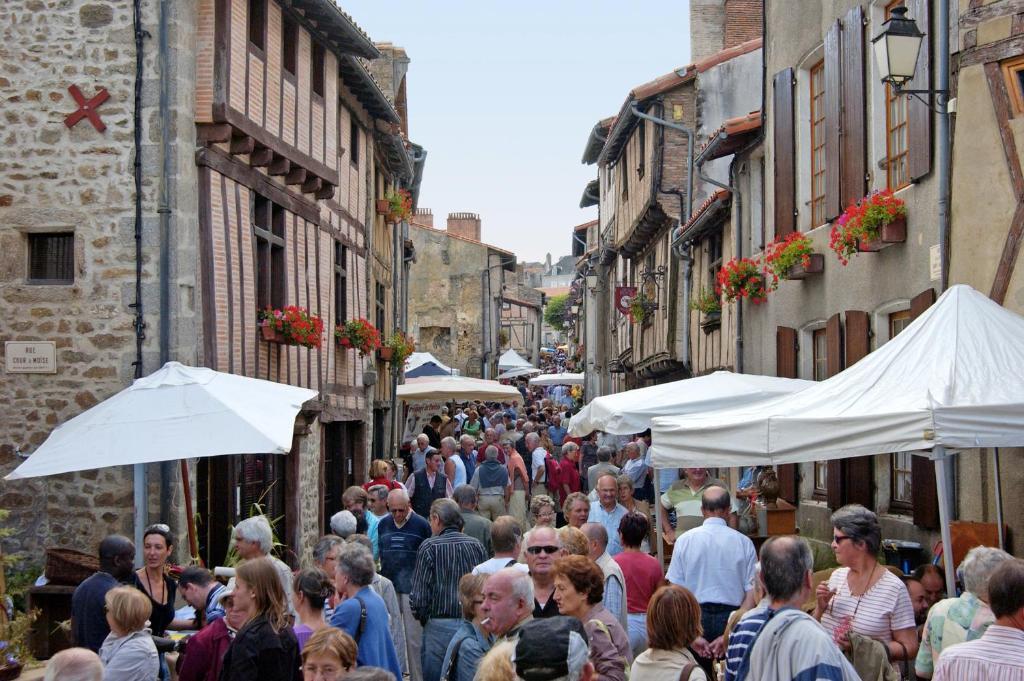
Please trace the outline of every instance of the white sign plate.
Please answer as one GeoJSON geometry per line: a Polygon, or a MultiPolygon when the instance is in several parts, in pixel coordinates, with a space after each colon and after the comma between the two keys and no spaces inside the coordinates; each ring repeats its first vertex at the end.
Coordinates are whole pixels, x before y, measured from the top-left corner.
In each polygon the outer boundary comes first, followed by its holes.
{"type": "Polygon", "coordinates": [[[55,347],[55,341],[5,341],[5,368],[7,373],[28,373],[55,374],[57,370],[55,347]]]}

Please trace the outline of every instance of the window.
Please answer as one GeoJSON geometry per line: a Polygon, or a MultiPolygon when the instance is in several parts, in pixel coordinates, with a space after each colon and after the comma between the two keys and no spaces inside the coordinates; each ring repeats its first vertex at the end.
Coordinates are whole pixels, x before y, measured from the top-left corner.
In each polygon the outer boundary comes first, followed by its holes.
{"type": "Polygon", "coordinates": [[[641,120],[638,126],[638,151],[639,155],[638,174],[639,178],[643,178],[645,173],[646,147],[646,121],[641,120]]]}
{"type": "Polygon", "coordinates": [[[350,113],[350,145],[349,154],[352,165],[358,166],[360,153],[360,129],[354,115],[350,113]]]}
{"type": "Polygon", "coordinates": [[[825,380],[828,376],[828,359],[827,355],[828,351],[826,329],[825,327],[812,331],[813,367],[813,372],[812,379],[816,381],[825,380]]]}
{"type": "Polygon", "coordinates": [[[283,19],[282,32],[282,65],[286,74],[295,77],[297,73],[298,52],[299,32],[297,23],[290,17],[286,15],[283,19]]]}
{"type": "Polygon", "coordinates": [[[823,497],[827,495],[828,461],[814,461],[814,482],[813,497],[823,497]]]}
{"type": "Polygon", "coordinates": [[[623,200],[627,200],[629,195],[628,186],[628,179],[627,164],[624,151],[624,158],[620,160],[619,167],[619,175],[622,186],[622,193],[621,195],[623,200]]]}
{"type": "Polygon", "coordinates": [[[895,509],[911,510],[912,506],[912,452],[897,452],[890,455],[891,463],[891,474],[890,505],[895,509]]]}
{"type": "MultiPolygon", "coordinates": [[[[908,165],[908,139],[907,96],[896,93],[890,85],[886,84],[885,89],[886,117],[886,163],[887,187],[892,190],[896,190],[909,184],[908,165]]],[[[903,5],[906,0],[896,0],[888,5],[885,10],[886,20],[890,19],[892,10],[903,5]]]]}
{"type": "Polygon", "coordinates": [[[284,256],[286,215],[284,209],[264,197],[257,195],[255,199],[253,226],[253,232],[256,245],[257,267],[257,308],[261,310],[267,307],[280,308],[284,306],[285,294],[285,260],[284,256]]]}
{"type": "Polygon", "coordinates": [[[264,50],[266,44],[267,4],[267,0],[249,0],[248,5],[248,40],[250,44],[260,50],[264,50]]]}
{"type": "Polygon", "coordinates": [[[376,283],[375,294],[375,325],[383,336],[385,327],[385,310],[386,290],[384,285],[380,283],[376,283]]]}
{"type": "Polygon", "coordinates": [[[910,309],[891,313],[889,316],[889,337],[890,341],[911,323],[912,319],[910,309]]]}
{"type": "Polygon", "coordinates": [[[824,60],[809,69],[810,104],[810,189],[811,227],[824,224],[826,220],[825,211],[825,135],[824,76],[824,60]]]}
{"type": "Polygon", "coordinates": [[[311,86],[314,94],[323,97],[325,89],[325,68],[324,64],[325,56],[324,48],[321,45],[314,43],[312,48],[311,71],[311,86]]]}
{"type": "Polygon", "coordinates": [[[347,320],[348,316],[347,303],[347,278],[348,248],[340,242],[336,240],[335,245],[334,274],[335,284],[335,317],[336,323],[342,323],[347,320]]]}
{"type": "Polygon", "coordinates": [[[716,233],[708,239],[708,267],[707,271],[708,275],[707,286],[713,291],[717,285],[717,275],[723,264],[722,241],[723,238],[721,233],[716,233]]]}
{"type": "Polygon", "coordinates": [[[28,235],[28,282],[33,283],[60,284],[70,284],[74,282],[74,233],[34,233],[28,235]]]}
{"type": "Polygon", "coordinates": [[[1003,62],[1001,66],[1014,113],[1019,114],[1024,113],[1024,56],[1020,56],[1003,62]]]}

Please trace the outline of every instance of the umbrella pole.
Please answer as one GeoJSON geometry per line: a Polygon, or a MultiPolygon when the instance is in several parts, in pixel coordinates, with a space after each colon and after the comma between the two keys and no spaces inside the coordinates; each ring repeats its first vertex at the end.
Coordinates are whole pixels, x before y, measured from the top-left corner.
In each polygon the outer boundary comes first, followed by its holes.
{"type": "Polygon", "coordinates": [[[184,500],[188,538],[190,551],[190,557],[194,560],[199,560],[199,554],[197,537],[191,492],[188,463],[186,459],[180,459],[180,468],[183,487],[184,500]]]}
{"type": "Polygon", "coordinates": [[[133,501],[135,556],[135,564],[140,566],[144,564],[142,552],[144,531],[147,524],[148,508],[146,469],[145,464],[135,464],[132,466],[133,472],[133,501]]]}
{"type": "Polygon", "coordinates": [[[994,471],[995,499],[997,528],[999,544],[999,548],[1005,550],[1003,510],[1003,505],[1001,489],[1000,455],[998,446],[997,448],[993,448],[992,459],[994,471]]]}
{"type": "Polygon", "coordinates": [[[934,463],[940,519],[940,528],[943,547],[943,561],[946,579],[947,595],[953,598],[956,594],[955,569],[950,525],[952,513],[950,501],[950,484],[946,462],[948,456],[944,446],[938,445],[933,448],[931,457],[934,463]]]}
{"type": "Polygon", "coordinates": [[[660,505],[660,469],[654,467],[654,504],[655,502],[654,510],[656,529],[657,553],[659,564],[664,570],[664,549],[663,530],[659,503],[660,505]]]}

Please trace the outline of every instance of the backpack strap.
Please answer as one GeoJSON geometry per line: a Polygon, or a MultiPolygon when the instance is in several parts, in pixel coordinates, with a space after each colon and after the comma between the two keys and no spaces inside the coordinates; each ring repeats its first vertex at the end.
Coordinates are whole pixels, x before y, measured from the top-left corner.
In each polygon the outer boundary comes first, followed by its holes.
{"type": "Polygon", "coordinates": [[[683,667],[680,672],[679,681],[689,681],[690,677],[692,673],[698,666],[692,663],[689,663],[683,667]]]}
{"type": "Polygon", "coordinates": [[[453,670],[457,670],[458,658],[460,649],[467,637],[463,637],[456,642],[449,660],[449,664],[440,681],[455,681],[453,674],[453,670]]]}
{"type": "Polygon", "coordinates": [[[359,643],[365,629],[367,618],[367,610],[364,602],[360,596],[356,594],[355,598],[358,600],[360,607],[360,618],[357,627],[354,639],[357,644],[359,643]]]}

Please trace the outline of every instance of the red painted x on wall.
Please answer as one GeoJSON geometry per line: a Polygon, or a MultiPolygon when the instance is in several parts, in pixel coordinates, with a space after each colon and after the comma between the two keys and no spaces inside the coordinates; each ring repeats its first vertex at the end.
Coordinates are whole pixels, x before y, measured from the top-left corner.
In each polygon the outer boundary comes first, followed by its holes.
{"type": "Polygon", "coordinates": [[[65,124],[68,128],[72,128],[84,118],[88,119],[97,132],[103,132],[106,128],[96,109],[109,98],[109,93],[105,88],[101,88],[95,96],[87,100],[78,87],[72,83],[67,89],[79,107],[76,111],[66,117],[65,124]]]}

